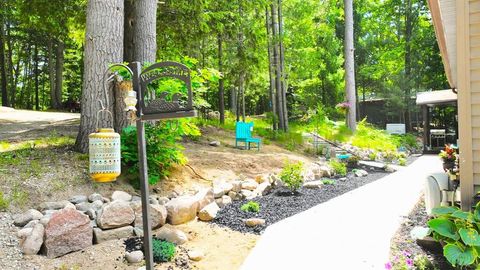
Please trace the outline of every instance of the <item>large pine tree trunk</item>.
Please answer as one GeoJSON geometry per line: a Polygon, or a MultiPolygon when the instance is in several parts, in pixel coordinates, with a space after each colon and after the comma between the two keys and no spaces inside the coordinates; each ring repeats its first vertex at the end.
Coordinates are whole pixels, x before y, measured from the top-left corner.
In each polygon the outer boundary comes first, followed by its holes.
{"type": "MultiPolygon", "coordinates": [[[[88,135],[95,131],[98,120],[98,127],[112,127],[113,123],[111,119],[105,114],[100,114],[97,120],[97,113],[100,108],[98,100],[102,100],[105,104],[105,95],[103,89],[103,75],[109,64],[123,61],[123,36],[124,14],[124,5],[123,0],[89,0],[87,7],[87,18],[85,43],[84,76],[82,93],[81,108],[82,111],[79,131],[76,142],[76,149],[84,153],[88,151],[88,135]]],[[[107,94],[110,101],[109,109],[113,111],[112,100],[113,96],[111,92],[107,94]]]]}
{"type": "Polygon", "coordinates": [[[405,82],[406,80],[404,94],[405,100],[405,108],[404,117],[405,121],[406,131],[411,131],[410,107],[411,97],[411,85],[412,87],[411,80],[411,41],[413,26],[412,0],[406,0],[405,23],[405,57],[404,61],[405,67],[405,82]]]}
{"type": "Polygon", "coordinates": [[[58,100],[56,96],[55,79],[55,74],[56,76],[55,69],[55,60],[54,47],[54,43],[53,39],[49,39],[48,46],[48,62],[49,70],[50,90],[50,106],[55,109],[59,107],[57,102],[58,100]]]}
{"type": "Polygon", "coordinates": [[[58,40],[56,48],[56,52],[55,79],[55,96],[56,100],[55,102],[57,106],[56,108],[62,108],[63,106],[62,94],[63,84],[63,80],[64,58],[64,50],[65,46],[63,42],[58,40]]]}
{"type": "MultiPolygon", "coordinates": [[[[224,81],[222,77],[219,81],[219,91],[218,95],[219,101],[219,105],[220,123],[223,124],[225,123],[225,115],[224,94],[224,81]]],[[[223,43],[221,35],[219,34],[217,38],[218,46],[218,53],[219,73],[220,71],[223,75],[223,58],[222,60],[223,54],[223,50],[222,43],[223,43]]]]}
{"type": "Polygon", "coordinates": [[[277,6],[276,1],[273,1],[274,4],[271,7],[272,17],[271,15],[272,26],[273,48],[273,59],[274,65],[273,65],[275,73],[275,80],[276,96],[278,119],[278,128],[281,130],[286,130],[285,124],[284,113],[283,98],[281,82],[281,76],[280,57],[279,38],[278,34],[279,30],[277,11],[277,6]]]}
{"type": "Polygon", "coordinates": [[[287,86],[286,75],[284,61],[283,35],[283,31],[282,8],[282,1],[278,0],[278,23],[279,27],[278,38],[278,42],[280,58],[279,60],[280,68],[281,90],[282,101],[283,111],[284,127],[284,131],[288,131],[288,119],[287,100],[286,96],[287,86]]]}
{"type": "Polygon", "coordinates": [[[269,89],[270,99],[272,114],[272,126],[273,130],[277,130],[278,129],[277,122],[277,117],[275,88],[275,84],[273,70],[272,66],[273,64],[272,54],[271,33],[271,25],[269,11],[267,6],[266,8],[266,20],[267,42],[268,55],[269,65],[269,89]]]}
{"type": "Polygon", "coordinates": [[[354,56],[353,33],[353,0],[344,0],[345,26],[345,38],[344,42],[345,58],[345,78],[346,98],[349,105],[349,108],[347,116],[347,125],[352,131],[356,131],[356,100],[355,87],[354,64],[354,56]]]}
{"type": "Polygon", "coordinates": [[[10,105],[8,97],[7,78],[6,70],[5,51],[5,38],[4,21],[0,11],[0,80],[0,84],[2,99],[2,106],[10,106],[10,105]]]}
{"type": "Polygon", "coordinates": [[[131,62],[135,61],[134,58],[134,39],[135,7],[135,0],[124,0],[125,11],[124,24],[124,62],[131,62]]]}
{"type": "MultiPolygon", "coordinates": [[[[236,100],[241,102],[240,107],[240,109],[237,105],[237,122],[239,118],[238,116],[239,110],[241,110],[240,112],[242,116],[242,121],[245,122],[246,115],[245,114],[245,78],[246,74],[244,64],[240,63],[240,67],[238,83],[239,100],[236,100]]],[[[242,62],[244,60],[243,58],[245,54],[244,49],[244,34],[242,28],[240,26],[240,30],[238,34],[238,56],[240,57],[240,61],[242,62]]],[[[239,10],[239,17],[241,21],[243,19],[243,12],[242,3],[243,2],[239,1],[238,12],[239,10]]]]}
{"type": "Polygon", "coordinates": [[[135,3],[134,13],[135,15],[135,20],[133,24],[134,34],[134,61],[155,63],[156,57],[156,22],[157,4],[157,0],[136,0],[135,3]]]}
{"type": "Polygon", "coordinates": [[[9,24],[6,24],[6,37],[5,35],[7,48],[6,50],[6,54],[8,66],[8,75],[7,77],[9,78],[10,98],[9,103],[11,107],[15,107],[14,106],[14,95],[16,87],[14,79],[13,58],[13,51],[10,33],[10,28],[9,24]]]}

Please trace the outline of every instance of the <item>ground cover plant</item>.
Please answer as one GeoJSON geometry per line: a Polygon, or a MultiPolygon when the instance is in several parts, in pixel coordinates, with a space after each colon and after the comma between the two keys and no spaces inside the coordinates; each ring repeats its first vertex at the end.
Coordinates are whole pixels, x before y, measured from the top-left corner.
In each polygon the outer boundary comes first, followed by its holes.
{"type": "Polygon", "coordinates": [[[154,262],[167,262],[171,261],[174,257],[176,252],[176,247],[173,243],[163,240],[156,239],[154,238],[152,242],[152,244],[153,258],[154,262]]]}
{"type": "Polygon", "coordinates": [[[347,169],[346,164],[337,160],[333,159],[329,161],[328,164],[333,170],[335,174],[337,174],[343,176],[347,174],[347,169]]]}
{"type": "Polygon", "coordinates": [[[250,201],[242,205],[240,209],[245,212],[247,212],[258,213],[260,210],[260,206],[257,202],[253,201],[250,201]]]}

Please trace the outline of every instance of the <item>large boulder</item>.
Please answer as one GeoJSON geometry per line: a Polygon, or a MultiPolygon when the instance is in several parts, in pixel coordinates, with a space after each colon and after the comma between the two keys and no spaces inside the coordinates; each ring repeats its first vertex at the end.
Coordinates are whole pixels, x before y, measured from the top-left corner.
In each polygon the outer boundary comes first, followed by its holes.
{"type": "Polygon", "coordinates": [[[44,215],[40,212],[34,209],[30,209],[25,212],[14,216],[14,225],[21,227],[25,226],[27,224],[31,221],[34,220],[38,220],[42,218],[43,216],[44,215]]]}
{"type": "Polygon", "coordinates": [[[103,205],[102,209],[98,212],[96,221],[98,226],[102,229],[111,229],[125,226],[129,225],[133,223],[135,219],[135,214],[133,210],[130,206],[128,202],[118,200],[103,205]]]}
{"type": "Polygon", "coordinates": [[[220,209],[216,202],[213,202],[201,209],[198,215],[199,219],[203,221],[210,221],[214,219],[216,217],[217,213],[220,209]]]}
{"type": "Polygon", "coordinates": [[[178,245],[181,245],[189,240],[187,236],[183,231],[173,228],[169,226],[165,226],[161,228],[156,232],[156,237],[159,239],[165,240],[174,243],[178,245]]]}
{"type": "Polygon", "coordinates": [[[210,203],[214,201],[214,193],[212,188],[206,188],[199,190],[194,196],[194,198],[197,202],[198,204],[196,212],[197,210],[197,212],[210,203]]]}
{"type": "Polygon", "coordinates": [[[92,227],[90,225],[90,220],[88,216],[83,214],[76,210],[70,208],[61,210],[53,214],[46,226],[45,231],[44,243],[46,255],[49,258],[59,257],[68,253],[80,250],[92,245],[93,235],[92,227]]]}
{"type": "Polygon", "coordinates": [[[112,240],[126,238],[133,236],[134,232],[132,226],[124,226],[126,227],[114,228],[116,229],[103,230],[99,228],[95,228],[93,229],[95,242],[97,244],[107,241],[112,240]]]}
{"type": "MultiPolygon", "coordinates": [[[[181,196],[171,200],[166,204],[166,208],[168,213],[167,222],[173,225],[181,224],[189,221],[195,219],[198,211],[199,205],[200,204],[198,198],[195,196],[181,196]]],[[[213,202],[213,195],[212,200],[213,202]]]]}
{"type": "Polygon", "coordinates": [[[43,243],[44,234],[45,232],[43,224],[37,223],[33,228],[31,232],[26,237],[21,246],[22,252],[26,255],[34,255],[38,253],[43,243]]]}
{"type": "MultiPolygon", "coordinates": [[[[150,209],[149,207],[150,215],[150,220],[152,228],[157,228],[164,225],[166,222],[167,215],[167,211],[164,205],[154,204],[150,204],[150,209]]],[[[137,201],[135,201],[130,204],[135,214],[135,220],[134,225],[137,227],[142,227],[143,225],[143,219],[142,206],[141,202],[137,201]]]]}

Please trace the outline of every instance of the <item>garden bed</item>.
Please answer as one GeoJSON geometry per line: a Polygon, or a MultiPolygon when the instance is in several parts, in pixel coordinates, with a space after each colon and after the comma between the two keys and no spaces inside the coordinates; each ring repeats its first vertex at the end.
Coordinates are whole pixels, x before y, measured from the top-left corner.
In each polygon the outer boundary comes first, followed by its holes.
{"type": "Polygon", "coordinates": [[[420,256],[426,256],[436,269],[447,270],[455,270],[448,262],[441,252],[433,252],[429,250],[426,250],[420,246],[411,238],[410,233],[415,226],[427,227],[426,224],[429,218],[425,210],[425,206],[423,196],[408,216],[404,220],[400,228],[392,239],[391,244],[391,263],[393,267],[392,269],[401,269],[395,267],[398,263],[402,263],[401,261],[405,254],[410,254],[409,258],[416,258],[420,256]]]}
{"type": "Polygon", "coordinates": [[[301,188],[293,195],[287,188],[276,188],[269,194],[265,196],[251,199],[260,205],[260,209],[259,213],[251,213],[240,210],[240,208],[247,200],[236,201],[226,206],[218,212],[217,216],[212,222],[222,226],[225,226],[237,231],[261,234],[269,225],[299,213],[319,204],[369,183],[373,182],[389,174],[382,169],[364,166],[359,168],[367,171],[369,175],[362,177],[355,177],[353,173],[349,172],[346,177],[339,177],[333,178],[336,184],[330,185],[325,185],[317,189],[301,188]],[[265,225],[261,226],[251,227],[246,226],[244,220],[253,217],[265,219],[265,225]]]}

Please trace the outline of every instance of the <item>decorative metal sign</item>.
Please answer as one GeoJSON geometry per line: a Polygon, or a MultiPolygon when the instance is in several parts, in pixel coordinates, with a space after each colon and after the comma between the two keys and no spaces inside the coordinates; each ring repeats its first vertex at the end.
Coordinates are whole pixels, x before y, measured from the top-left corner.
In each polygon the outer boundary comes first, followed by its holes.
{"type": "MultiPolygon", "coordinates": [[[[142,213],[144,237],[144,246],[146,270],[153,270],[152,237],[150,217],[148,175],[148,171],[146,154],[145,121],[191,117],[196,116],[196,112],[193,107],[193,95],[191,87],[191,83],[190,70],[185,65],[174,62],[162,62],[154,64],[142,71],[141,66],[139,62],[133,62],[128,67],[122,64],[115,64],[109,67],[121,67],[126,69],[132,76],[133,88],[137,95],[138,105],[136,109],[137,116],[136,125],[137,129],[140,187],[141,191],[142,213]],[[158,80],[161,83],[162,78],[171,78],[180,80],[185,83],[186,91],[172,94],[168,92],[155,93],[156,89],[148,89],[151,83],[158,80]]],[[[133,90],[125,101],[129,110],[134,111],[135,108],[132,103],[134,103],[133,90]]]]}

